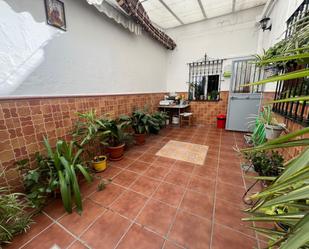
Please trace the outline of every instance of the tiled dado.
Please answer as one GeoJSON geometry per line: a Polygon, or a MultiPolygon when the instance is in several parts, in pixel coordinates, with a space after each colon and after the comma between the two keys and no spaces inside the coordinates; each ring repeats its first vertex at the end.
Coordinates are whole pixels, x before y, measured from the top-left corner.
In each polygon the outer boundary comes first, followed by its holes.
{"type": "Polygon", "coordinates": [[[227,114],[228,98],[229,93],[225,91],[226,92],[220,92],[220,101],[216,102],[208,101],[192,101],[190,104],[191,111],[194,115],[193,114],[193,119],[195,124],[209,125],[213,125],[216,124],[216,116],[219,114],[227,114]]]}
{"type": "MultiPolygon", "coordinates": [[[[287,128],[289,132],[293,132],[304,128],[303,126],[297,123],[278,114],[275,114],[276,119],[280,122],[283,123],[285,123],[287,128]]],[[[302,147],[291,147],[293,148],[289,148],[283,149],[283,154],[286,160],[288,160],[294,157],[300,153],[304,148],[302,147]]],[[[263,94],[263,102],[264,104],[274,99],[274,93],[272,92],[267,92],[263,94]]],[[[307,138],[309,138],[309,135],[306,135],[307,138]]]]}
{"type": "Polygon", "coordinates": [[[42,142],[43,136],[47,136],[53,145],[57,138],[69,139],[72,129],[77,118],[76,112],[84,112],[93,108],[97,110],[98,115],[109,113],[114,116],[122,114],[130,114],[135,107],[143,107],[147,104],[151,110],[155,110],[159,102],[163,97],[164,93],[154,93],[150,94],[137,94],[117,95],[74,97],[56,97],[44,98],[0,100],[0,185],[7,185],[16,188],[21,186],[19,171],[16,168],[15,162],[28,157],[33,162],[35,152],[44,150],[42,142]]]}

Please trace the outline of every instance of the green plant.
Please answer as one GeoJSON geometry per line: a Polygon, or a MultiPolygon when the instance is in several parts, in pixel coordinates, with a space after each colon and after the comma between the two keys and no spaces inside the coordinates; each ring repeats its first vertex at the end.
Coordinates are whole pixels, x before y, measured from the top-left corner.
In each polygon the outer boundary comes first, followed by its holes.
{"type": "Polygon", "coordinates": [[[252,152],[248,152],[244,153],[244,156],[247,161],[251,164],[252,164],[255,170],[259,175],[264,176],[277,176],[282,172],[283,168],[283,164],[284,160],[282,156],[276,151],[254,151],[252,152]]]}
{"type": "Polygon", "coordinates": [[[54,151],[51,147],[48,141],[48,139],[44,138],[44,143],[47,151],[48,159],[48,163],[52,165],[56,169],[57,173],[57,178],[54,179],[59,187],[63,204],[65,209],[68,213],[72,213],[73,197],[77,208],[77,212],[81,214],[82,208],[82,203],[77,174],[78,173],[84,177],[88,182],[92,182],[92,178],[87,169],[82,163],[80,157],[83,150],[81,149],[76,149],[76,145],[75,142],[66,143],[65,141],[59,140],[57,142],[54,151]]]}
{"type": "Polygon", "coordinates": [[[118,119],[106,119],[108,118],[100,119],[98,122],[102,124],[108,132],[105,135],[105,136],[101,142],[103,145],[107,145],[113,147],[115,147],[123,144],[130,145],[132,142],[132,136],[130,132],[128,132],[128,129],[131,123],[131,121],[129,117],[125,116],[122,116],[118,119]]]}
{"type": "Polygon", "coordinates": [[[106,136],[110,133],[109,132],[105,126],[104,122],[101,122],[101,118],[97,117],[96,111],[93,109],[85,113],[77,113],[79,120],[76,122],[75,127],[73,134],[74,138],[81,147],[85,145],[91,143],[89,144],[93,145],[97,142],[98,143],[101,141],[105,140],[106,136]]]}
{"type": "Polygon", "coordinates": [[[149,133],[150,127],[150,126],[157,127],[157,125],[156,121],[154,121],[153,117],[145,110],[140,109],[138,110],[133,111],[131,118],[131,125],[133,129],[136,134],[142,134],[149,133]]]}
{"type": "Polygon", "coordinates": [[[157,134],[159,133],[160,129],[161,129],[165,126],[166,122],[166,119],[169,118],[169,117],[166,112],[162,112],[162,111],[160,112],[156,112],[151,115],[153,123],[153,124],[150,125],[149,129],[150,133],[157,134]]]}
{"type": "Polygon", "coordinates": [[[253,145],[256,146],[263,144],[266,140],[265,127],[264,123],[257,117],[255,120],[255,124],[251,138],[253,145]]]}
{"type": "MultiPolygon", "coordinates": [[[[252,148],[242,150],[243,153],[297,147],[305,147],[302,153],[285,163],[283,173],[276,177],[259,177],[256,179],[269,180],[273,181],[272,184],[262,191],[251,196],[251,199],[255,201],[255,205],[251,208],[246,210],[250,217],[242,219],[246,221],[265,222],[275,222],[285,229],[275,230],[263,227],[252,228],[269,239],[269,244],[268,248],[295,249],[302,248],[309,248],[309,164],[309,139],[303,136],[309,134],[309,127],[307,127],[272,140],[252,148]]],[[[304,28],[298,26],[296,34],[288,39],[277,44],[266,53],[267,56],[259,57],[256,64],[268,67],[282,67],[279,69],[284,69],[292,63],[301,64],[307,63],[309,59],[308,48],[309,50],[309,27],[307,24],[304,28]]],[[[247,86],[252,86],[264,84],[270,82],[308,77],[309,73],[309,68],[286,73],[267,78],[258,82],[247,84],[247,86]]],[[[272,101],[268,104],[298,101],[309,101],[308,93],[302,93],[305,95],[272,101]]],[[[297,85],[303,81],[295,81],[297,85]]]]}
{"type": "Polygon", "coordinates": [[[249,122],[249,126],[253,124],[254,124],[254,127],[251,139],[254,146],[260,145],[266,141],[266,138],[265,125],[271,125],[282,126],[284,125],[280,124],[274,116],[270,104],[266,106],[262,107],[262,109],[257,116],[255,115],[253,116],[254,120],[253,122],[249,122]]]}
{"type": "Polygon", "coordinates": [[[100,191],[104,190],[108,184],[110,184],[112,180],[110,179],[105,180],[107,179],[105,179],[101,179],[103,180],[100,180],[99,184],[97,186],[97,190],[100,191]]]}
{"type": "Polygon", "coordinates": [[[9,243],[13,238],[13,236],[27,231],[30,227],[31,222],[32,224],[31,215],[26,211],[30,206],[24,194],[18,193],[10,193],[7,187],[0,187],[0,245],[9,243]]]}
{"type": "MultiPolygon", "coordinates": [[[[252,200],[256,201],[255,205],[246,211],[251,217],[242,219],[246,221],[265,222],[276,222],[286,229],[282,231],[278,231],[262,227],[255,227],[253,229],[269,238],[269,248],[278,247],[285,249],[307,248],[309,245],[309,195],[309,148],[307,147],[302,153],[285,163],[283,173],[276,177],[259,177],[258,179],[270,180],[274,181],[271,185],[262,191],[251,196],[252,200]]],[[[254,148],[241,150],[245,153],[271,149],[272,148],[285,148],[291,145],[304,146],[308,145],[308,139],[301,138],[302,134],[309,134],[309,127],[304,129],[285,135],[254,148]]]]}
{"type": "Polygon", "coordinates": [[[28,159],[22,160],[16,163],[19,165],[19,169],[22,173],[22,175],[26,196],[30,202],[32,207],[38,209],[38,210],[42,209],[46,202],[47,197],[54,191],[58,188],[57,172],[55,167],[50,163],[48,158],[43,156],[36,152],[35,158],[36,156],[36,166],[33,170],[31,167],[28,159]]]}
{"type": "Polygon", "coordinates": [[[170,118],[169,117],[167,113],[162,111],[159,111],[154,113],[153,112],[152,117],[157,120],[160,127],[161,128],[163,128],[165,125],[166,119],[170,118]]]}
{"type": "Polygon", "coordinates": [[[259,118],[260,122],[264,124],[265,125],[279,125],[279,123],[276,118],[275,118],[273,114],[271,105],[268,105],[263,107],[261,112],[260,113],[259,118]]]}
{"type": "Polygon", "coordinates": [[[213,90],[210,94],[212,100],[217,100],[219,92],[215,90],[213,90]]]}

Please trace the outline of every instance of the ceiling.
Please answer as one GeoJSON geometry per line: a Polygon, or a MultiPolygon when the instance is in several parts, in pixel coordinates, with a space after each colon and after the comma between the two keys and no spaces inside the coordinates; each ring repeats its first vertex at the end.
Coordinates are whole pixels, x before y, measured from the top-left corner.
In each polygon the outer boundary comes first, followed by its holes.
{"type": "Polygon", "coordinates": [[[153,23],[157,25],[161,28],[166,29],[175,27],[211,18],[216,17],[235,12],[247,9],[265,4],[268,0],[141,0],[141,2],[148,15],[153,23]]]}

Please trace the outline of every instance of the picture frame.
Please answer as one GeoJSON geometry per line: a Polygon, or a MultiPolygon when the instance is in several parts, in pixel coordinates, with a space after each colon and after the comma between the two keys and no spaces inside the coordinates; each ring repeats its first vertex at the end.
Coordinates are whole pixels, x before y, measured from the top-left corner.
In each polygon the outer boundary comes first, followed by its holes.
{"type": "Polygon", "coordinates": [[[46,20],[47,24],[65,31],[67,30],[65,12],[65,7],[63,2],[59,0],[44,0],[45,4],[46,20]]]}

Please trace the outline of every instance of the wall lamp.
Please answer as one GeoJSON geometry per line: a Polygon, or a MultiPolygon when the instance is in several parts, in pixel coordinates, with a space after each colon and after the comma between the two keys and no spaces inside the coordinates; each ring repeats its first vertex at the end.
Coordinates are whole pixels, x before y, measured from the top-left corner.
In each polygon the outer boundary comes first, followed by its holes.
{"type": "Polygon", "coordinates": [[[270,20],[270,18],[269,17],[265,17],[261,19],[260,22],[259,22],[264,33],[265,30],[271,30],[272,26],[271,23],[267,28],[268,23],[270,20]]]}

